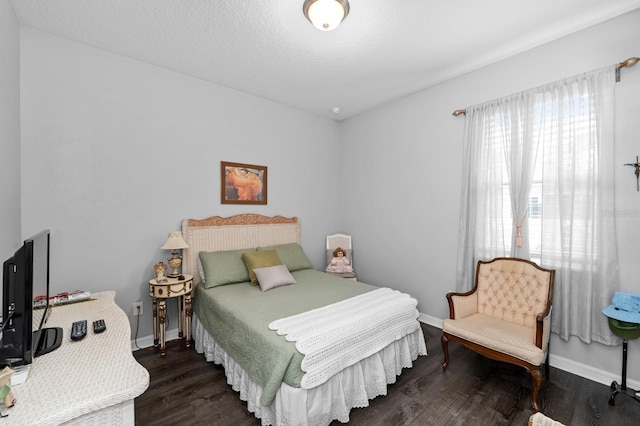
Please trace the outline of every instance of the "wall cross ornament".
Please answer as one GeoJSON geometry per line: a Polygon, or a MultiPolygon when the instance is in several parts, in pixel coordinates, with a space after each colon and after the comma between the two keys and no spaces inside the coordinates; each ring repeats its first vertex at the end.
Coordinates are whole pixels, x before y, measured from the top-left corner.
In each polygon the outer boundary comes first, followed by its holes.
{"type": "Polygon", "coordinates": [[[637,191],[640,191],[640,165],[638,156],[636,156],[636,162],[634,163],[628,163],[623,165],[627,166],[631,166],[635,167],[635,174],[637,181],[637,191]]]}

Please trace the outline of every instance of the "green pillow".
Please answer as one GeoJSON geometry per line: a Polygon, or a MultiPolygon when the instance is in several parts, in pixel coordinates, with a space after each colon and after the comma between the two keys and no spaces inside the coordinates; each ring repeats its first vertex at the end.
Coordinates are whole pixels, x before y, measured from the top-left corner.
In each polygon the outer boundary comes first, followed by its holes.
{"type": "Polygon", "coordinates": [[[258,252],[269,250],[275,250],[282,263],[286,265],[290,272],[306,269],[312,269],[313,267],[311,263],[306,256],[301,246],[296,243],[287,243],[289,244],[276,245],[268,247],[257,247],[258,252]]]}
{"type": "Polygon", "coordinates": [[[241,250],[236,250],[213,252],[207,252],[203,251],[199,252],[199,257],[204,273],[204,284],[205,288],[210,288],[218,286],[237,283],[250,281],[249,272],[246,267],[242,257],[243,253],[252,251],[254,249],[245,249],[241,250]]]}
{"type": "Polygon", "coordinates": [[[257,285],[258,281],[253,269],[281,265],[282,263],[275,250],[266,250],[268,251],[254,252],[246,252],[242,254],[242,257],[249,273],[250,279],[252,285],[257,285]]]}

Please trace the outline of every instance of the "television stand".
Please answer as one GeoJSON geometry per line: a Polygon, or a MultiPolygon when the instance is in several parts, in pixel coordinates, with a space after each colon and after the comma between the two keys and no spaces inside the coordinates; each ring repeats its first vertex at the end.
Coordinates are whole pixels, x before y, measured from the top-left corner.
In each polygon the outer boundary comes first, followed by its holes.
{"type": "Polygon", "coordinates": [[[49,328],[43,328],[40,333],[38,344],[35,350],[34,357],[37,357],[48,353],[56,349],[61,346],[63,335],[63,329],[60,327],[51,327],[49,328]]]}
{"type": "Polygon", "coordinates": [[[16,404],[7,410],[8,414],[7,421],[0,420],[0,425],[55,425],[67,423],[79,424],[135,426],[134,398],[145,392],[149,384],[149,372],[135,360],[131,351],[131,327],[128,316],[115,302],[115,291],[94,293],[95,299],[81,303],[68,304],[54,307],[46,326],[62,328],[64,335],[61,346],[56,350],[33,359],[26,381],[20,384],[12,385],[11,389],[16,399],[16,404]],[[85,319],[90,324],[97,319],[104,319],[108,328],[102,333],[96,334],[90,329],[84,339],[77,341],[70,340],[70,332],[73,322],[85,319]]]}

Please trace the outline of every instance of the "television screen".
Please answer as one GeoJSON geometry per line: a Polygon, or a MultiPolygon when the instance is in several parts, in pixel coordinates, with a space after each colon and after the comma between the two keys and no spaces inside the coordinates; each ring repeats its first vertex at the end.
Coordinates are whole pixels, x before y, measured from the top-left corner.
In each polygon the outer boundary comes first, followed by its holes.
{"type": "Polygon", "coordinates": [[[3,265],[3,321],[2,344],[0,348],[0,363],[6,365],[17,365],[28,364],[32,362],[33,357],[47,353],[60,346],[62,338],[62,328],[44,328],[50,311],[49,300],[49,288],[50,234],[49,230],[45,230],[25,240],[22,246],[15,252],[14,256],[6,260],[3,265]]]}

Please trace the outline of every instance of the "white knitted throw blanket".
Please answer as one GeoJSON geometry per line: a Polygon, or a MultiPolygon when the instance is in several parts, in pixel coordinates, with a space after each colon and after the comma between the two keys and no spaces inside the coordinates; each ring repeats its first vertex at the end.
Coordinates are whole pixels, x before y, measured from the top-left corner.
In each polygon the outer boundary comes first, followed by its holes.
{"type": "Polygon", "coordinates": [[[286,335],[286,340],[296,342],[296,349],[305,356],[300,367],[305,373],[300,384],[303,389],[310,389],[323,383],[340,371],[376,353],[395,341],[416,331],[419,327],[417,305],[417,301],[406,294],[387,288],[381,288],[324,307],[274,321],[268,325],[271,330],[276,330],[279,335],[286,335]]]}

